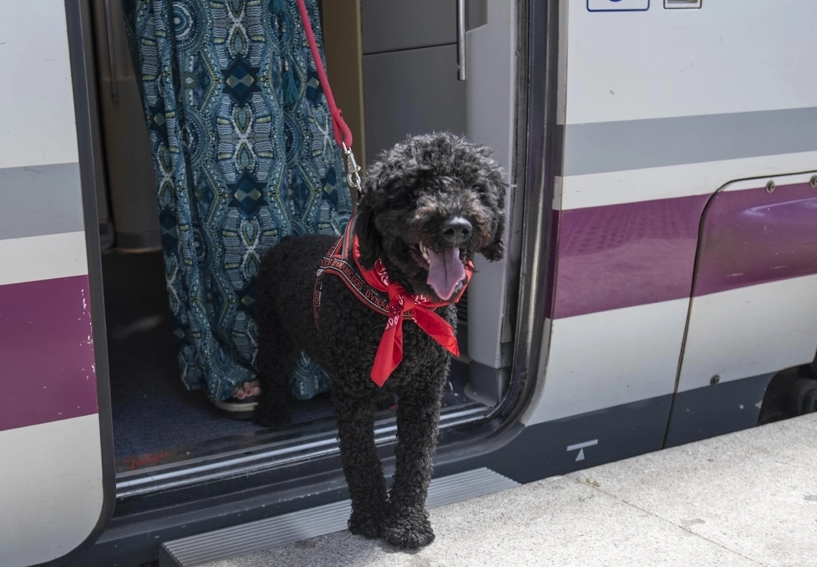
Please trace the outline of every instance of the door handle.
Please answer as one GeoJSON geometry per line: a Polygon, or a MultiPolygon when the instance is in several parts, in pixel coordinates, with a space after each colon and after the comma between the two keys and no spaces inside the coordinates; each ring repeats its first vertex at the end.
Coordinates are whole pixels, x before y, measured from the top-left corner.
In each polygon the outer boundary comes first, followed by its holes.
{"type": "Polygon", "coordinates": [[[116,58],[114,42],[114,35],[112,13],[110,0],[105,0],[104,4],[106,21],[106,26],[109,61],[110,87],[111,98],[114,103],[118,103],[118,87],[116,58]]]}
{"type": "Polygon", "coordinates": [[[457,52],[458,74],[458,81],[466,81],[466,5],[465,7],[466,0],[457,0],[457,52]]]}

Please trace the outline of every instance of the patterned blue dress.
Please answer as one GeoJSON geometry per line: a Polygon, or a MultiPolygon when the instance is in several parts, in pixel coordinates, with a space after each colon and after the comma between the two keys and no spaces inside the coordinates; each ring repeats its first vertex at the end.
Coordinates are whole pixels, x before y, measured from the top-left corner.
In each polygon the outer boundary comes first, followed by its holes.
{"type": "MultiPolygon", "coordinates": [[[[351,202],[343,173],[342,156],[334,141],[329,113],[294,0],[124,0],[129,35],[142,93],[153,156],[168,291],[183,383],[190,389],[204,388],[212,401],[229,399],[241,383],[255,378],[254,363],[258,337],[254,316],[255,283],[262,254],[286,235],[340,234],[349,218],[351,202]]],[[[304,400],[329,389],[329,379],[315,363],[302,355],[291,382],[292,397],[304,400]]],[[[321,37],[316,0],[306,0],[318,41],[321,37]]]]}

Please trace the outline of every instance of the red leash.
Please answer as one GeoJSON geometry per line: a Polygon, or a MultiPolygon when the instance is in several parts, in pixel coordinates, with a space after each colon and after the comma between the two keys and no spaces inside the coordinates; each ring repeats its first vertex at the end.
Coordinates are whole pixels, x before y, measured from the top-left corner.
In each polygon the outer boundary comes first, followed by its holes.
{"type": "Polygon", "coordinates": [[[297,0],[297,5],[319,78],[320,83],[325,95],[332,119],[333,132],[337,145],[343,149],[347,162],[346,166],[347,172],[347,181],[350,188],[354,188],[360,191],[360,178],[359,174],[360,168],[357,164],[351,151],[353,140],[352,133],[342,116],[342,112],[336,105],[326,73],[321,60],[320,54],[304,0],[297,0]]]}

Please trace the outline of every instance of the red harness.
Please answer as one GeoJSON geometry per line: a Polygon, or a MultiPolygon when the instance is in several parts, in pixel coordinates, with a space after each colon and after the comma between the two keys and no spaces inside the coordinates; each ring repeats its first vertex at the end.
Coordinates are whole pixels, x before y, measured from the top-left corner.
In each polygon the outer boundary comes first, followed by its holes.
{"type": "Polygon", "coordinates": [[[462,289],[452,302],[436,303],[423,296],[408,294],[400,284],[391,281],[381,259],[377,260],[373,269],[367,271],[360,265],[358,243],[354,233],[354,218],[349,221],[346,231],[333,245],[322,260],[317,274],[313,295],[313,310],[316,327],[319,323],[323,274],[329,273],[338,276],[361,302],[387,318],[386,326],[377,352],[371,374],[372,380],[381,387],[401,361],[403,354],[403,320],[413,321],[438,343],[455,356],[460,354],[452,327],[433,310],[457,302],[464,292],[473,272],[470,262],[465,266],[466,280],[462,289]]]}

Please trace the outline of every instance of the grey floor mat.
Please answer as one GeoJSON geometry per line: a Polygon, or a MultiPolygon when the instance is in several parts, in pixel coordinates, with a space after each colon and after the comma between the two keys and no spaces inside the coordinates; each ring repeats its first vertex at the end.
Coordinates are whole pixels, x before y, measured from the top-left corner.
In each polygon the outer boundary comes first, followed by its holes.
{"type": "MultiPolygon", "coordinates": [[[[108,254],[103,257],[103,270],[105,286],[115,450],[116,459],[159,451],[167,448],[191,445],[228,436],[262,430],[251,422],[228,419],[212,405],[202,391],[188,392],[181,384],[164,283],[162,258],[159,253],[125,255],[108,254]]],[[[332,417],[328,394],[308,401],[292,403],[294,423],[332,417]]]]}

